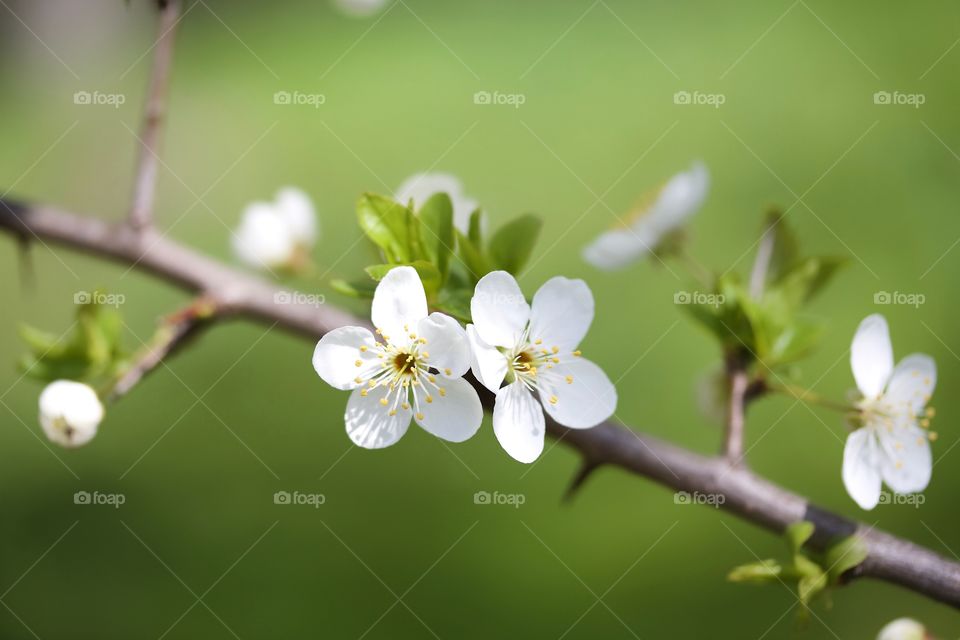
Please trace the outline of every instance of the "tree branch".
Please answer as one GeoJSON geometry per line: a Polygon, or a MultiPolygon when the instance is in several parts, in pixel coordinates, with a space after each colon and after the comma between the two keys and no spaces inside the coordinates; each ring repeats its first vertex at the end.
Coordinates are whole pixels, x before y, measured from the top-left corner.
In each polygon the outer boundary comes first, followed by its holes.
{"type": "MultiPolygon", "coordinates": [[[[806,499],[721,458],[706,457],[610,422],[585,430],[569,430],[547,419],[548,434],[580,453],[583,459],[595,465],[609,465],[643,476],[676,490],[724,495],[722,508],[748,521],[779,534],[793,523],[807,519],[817,525],[810,546],[823,550],[832,540],[855,533],[862,537],[868,551],[868,559],[848,573],[848,579],[867,577],[892,582],[960,609],[960,565],[916,544],[811,505],[806,499]]],[[[330,306],[319,308],[262,279],[228,266],[148,229],[143,235],[127,224],[115,225],[44,206],[28,206],[0,198],[0,226],[21,238],[39,238],[142,269],[185,289],[204,294],[218,305],[218,319],[231,314],[273,324],[315,340],[331,330],[344,325],[368,326],[367,321],[330,306]]],[[[486,408],[492,407],[493,395],[477,385],[486,408]]],[[[749,384],[743,393],[752,393],[749,384]]]]}
{"type": "Polygon", "coordinates": [[[142,230],[152,224],[159,160],[157,154],[164,116],[174,46],[176,27],[179,20],[180,0],[159,0],[160,18],[158,25],[158,35],[154,50],[153,64],[145,107],[144,120],[140,139],[141,147],[129,218],[132,228],[142,230]]]}

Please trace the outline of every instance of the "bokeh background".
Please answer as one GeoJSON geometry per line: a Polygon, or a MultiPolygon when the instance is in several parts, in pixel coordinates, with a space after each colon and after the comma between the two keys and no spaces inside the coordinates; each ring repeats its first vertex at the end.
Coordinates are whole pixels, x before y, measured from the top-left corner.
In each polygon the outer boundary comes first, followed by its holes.
{"type": "MultiPolygon", "coordinates": [[[[960,484],[957,299],[960,229],[959,6],[938,2],[629,2],[620,0],[452,2],[397,0],[367,18],[350,17],[327,2],[188,0],[178,39],[156,224],[177,239],[230,262],[229,233],[244,205],[290,183],[306,189],[318,204],[323,232],[315,257],[325,277],[294,284],[363,313],[362,307],[329,291],[326,278],[356,276],[372,255],[354,222],[353,203],[363,190],[388,192],[410,174],[431,168],[456,173],[496,223],[523,211],[539,211],[547,221],[536,263],[520,282],[529,295],[552,274],[586,278],[595,293],[599,314],[583,348],[618,382],[620,420],[706,454],[718,449],[720,430],[696,408],[695,384],[718,365],[718,349],[673,302],[674,293],[694,286],[680,266],[644,263],[615,274],[598,273],[578,259],[581,247],[650,190],[699,157],[712,170],[712,192],[692,227],[692,252],[705,266],[747,270],[765,207],[781,205],[809,252],[847,254],[851,265],[811,309],[830,323],[823,347],[796,371],[803,383],[838,399],[854,386],[845,354],[857,323],[871,312],[888,316],[897,358],[917,350],[935,356],[940,372],[934,478],[921,506],[885,505],[864,513],[846,496],[839,477],[845,427],[840,415],[775,396],[756,404],[748,419],[749,462],[757,471],[831,509],[893,531],[950,556],[959,548],[956,491],[960,484]],[[474,104],[477,91],[524,95],[522,107],[474,104]],[[277,91],[324,95],[321,107],[274,104],[277,91]],[[675,104],[678,90],[723,96],[722,106],[675,104]],[[881,291],[924,295],[920,306],[874,304],[881,291]],[[876,91],[923,95],[923,105],[875,104],[876,91]]],[[[872,638],[885,622],[905,614],[924,620],[939,638],[957,637],[960,622],[950,609],[884,583],[865,582],[840,590],[802,630],[792,595],[782,588],[732,585],[723,576],[736,564],[782,554],[782,540],[708,507],[675,504],[671,491],[611,469],[598,472],[570,505],[560,501],[578,459],[560,445],[529,467],[513,462],[498,446],[488,424],[468,443],[447,447],[414,427],[397,446],[376,453],[353,448],[342,429],[345,395],[322,384],[309,366],[313,344],[278,330],[237,321],[213,330],[112,408],[92,445],[70,452],[46,443],[35,420],[39,385],[16,371],[21,321],[60,333],[71,324],[74,293],[100,287],[125,295],[126,346],[136,349],[162,316],[189,300],[182,292],[140,273],[55,246],[32,246],[33,285],[23,279],[15,242],[0,239],[0,452],[0,627],[4,638],[530,637],[535,638],[872,638]],[[277,490],[325,495],[320,508],[273,504],[277,490]],[[124,494],[122,507],[75,505],[76,491],[124,494]],[[476,491],[523,494],[520,508],[474,504],[476,491]]],[[[4,0],[0,12],[1,123],[0,190],[102,218],[120,219],[127,208],[155,22],[147,0],[4,0]],[[75,91],[124,94],[120,108],[73,104],[75,91]]]]}

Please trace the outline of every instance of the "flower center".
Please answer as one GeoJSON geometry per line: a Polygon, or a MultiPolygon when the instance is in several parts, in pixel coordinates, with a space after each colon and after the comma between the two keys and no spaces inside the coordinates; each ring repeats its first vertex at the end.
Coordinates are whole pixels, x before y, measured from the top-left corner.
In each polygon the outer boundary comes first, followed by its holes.
{"type": "Polygon", "coordinates": [[[542,398],[554,405],[559,402],[555,389],[561,384],[573,384],[573,375],[564,375],[556,371],[555,367],[581,355],[581,351],[564,352],[557,346],[546,347],[542,339],[531,340],[526,333],[514,349],[500,349],[507,359],[507,370],[506,382],[510,384],[520,380],[530,391],[539,390],[542,398]]]}

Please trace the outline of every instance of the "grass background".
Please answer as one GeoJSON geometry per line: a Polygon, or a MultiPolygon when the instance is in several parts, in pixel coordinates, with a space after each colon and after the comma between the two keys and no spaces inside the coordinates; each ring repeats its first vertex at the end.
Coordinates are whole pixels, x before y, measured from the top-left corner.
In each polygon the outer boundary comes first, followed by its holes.
{"type": "MultiPolygon", "coordinates": [[[[819,392],[841,399],[853,384],[845,352],[863,316],[882,311],[890,321],[897,358],[917,350],[935,355],[939,369],[934,476],[923,506],[883,506],[865,514],[846,496],[839,478],[844,428],[840,416],[778,397],[761,401],[749,415],[750,463],[756,470],[824,505],[951,555],[960,545],[956,524],[958,331],[957,268],[960,125],[957,120],[960,8],[943,3],[711,2],[449,2],[402,0],[371,19],[349,19],[324,2],[190,1],[179,34],[156,222],[174,238],[229,261],[229,232],[245,203],[297,184],[314,196],[324,231],[314,256],[329,276],[354,276],[371,258],[352,217],[358,193],[393,189],[410,173],[431,168],[457,173],[496,223],[522,211],[538,211],[547,221],[538,262],[520,281],[528,294],[554,273],[588,280],[599,312],[583,349],[619,383],[618,417],[637,428],[705,453],[717,449],[720,431],[696,410],[695,382],[719,363],[716,347],[672,302],[674,293],[694,286],[678,267],[641,264],[613,275],[596,272],[579,259],[580,248],[642,195],[699,157],[710,169],[714,186],[692,228],[692,251],[706,266],[747,270],[765,207],[782,205],[808,251],[848,254],[852,265],[811,310],[831,323],[823,346],[797,373],[819,392]],[[675,105],[672,94],[682,90],[724,95],[722,107],[675,105]],[[324,94],[322,107],[274,105],[277,90],[324,94]],[[524,94],[522,107],[474,105],[477,90],[524,94]],[[877,291],[924,294],[921,307],[874,305],[877,291]],[[923,106],[875,105],[874,91],[924,94],[923,106]]],[[[158,317],[187,302],[183,294],[143,274],[56,247],[32,247],[36,286],[23,285],[14,241],[0,240],[0,297],[0,502],[0,628],[4,637],[362,637],[567,637],[871,638],[886,621],[905,614],[926,621],[938,637],[956,637],[960,627],[952,610],[891,586],[866,581],[838,592],[802,632],[786,589],[728,585],[723,576],[735,564],[781,554],[782,541],[707,507],[676,506],[669,491],[615,471],[600,471],[568,506],[559,499],[578,461],[565,447],[552,449],[530,468],[515,463],[499,449],[488,423],[472,441],[449,448],[415,428],[396,446],[376,453],[351,448],[340,419],[346,396],[322,384],[309,365],[313,345],[264,326],[235,322],[211,332],[111,409],[94,444],[73,452],[46,445],[35,419],[39,385],[15,371],[21,321],[59,332],[69,327],[74,292],[101,287],[123,294],[130,349],[149,337],[158,317]],[[77,490],[124,493],[121,509],[73,505],[77,490]],[[524,494],[522,508],[475,506],[472,495],[478,490],[524,494]],[[325,494],[321,509],[274,505],[279,490],[325,494]]],[[[0,10],[0,74],[8,96],[1,104],[0,181],[10,194],[116,220],[127,208],[154,21],[145,0],[8,2],[0,10]],[[75,90],[125,94],[121,108],[74,105],[75,90]]],[[[295,283],[345,305],[321,280],[295,283]]]]}

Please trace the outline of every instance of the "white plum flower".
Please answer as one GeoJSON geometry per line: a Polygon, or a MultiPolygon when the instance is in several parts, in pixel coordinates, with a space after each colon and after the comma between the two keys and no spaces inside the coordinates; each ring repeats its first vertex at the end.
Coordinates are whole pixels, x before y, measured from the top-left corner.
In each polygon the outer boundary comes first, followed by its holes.
{"type": "Polygon", "coordinates": [[[876,640],[924,640],[928,637],[925,627],[918,621],[908,618],[899,618],[889,623],[882,628],[878,635],[876,640]]]}
{"type": "Polygon", "coordinates": [[[314,368],[323,380],[336,389],[352,390],[345,413],[346,430],[353,443],[368,449],[384,448],[397,442],[407,430],[412,419],[429,433],[452,442],[462,442],[475,434],[482,422],[483,410],[476,390],[462,377],[470,367],[470,350],[465,331],[455,319],[442,313],[428,314],[427,301],[420,277],[412,267],[402,266],[390,270],[377,286],[372,304],[372,320],[380,340],[364,327],[343,327],[327,333],[317,344],[313,357],[314,368]]]}
{"type": "Polygon", "coordinates": [[[52,442],[67,447],[78,447],[87,443],[96,435],[98,427],[104,416],[104,408],[96,392],[86,384],[67,380],[58,380],[47,385],[41,393],[39,399],[39,420],[45,434],[52,442]]]}
{"type": "Polygon", "coordinates": [[[861,508],[870,510],[879,502],[882,481],[898,494],[921,492],[929,484],[932,468],[929,440],[936,436],[926,431],[934,410],[925,408],[934,390],[936,382],[936,367],[932,358],[923,354],[913,354],[906,357],[895,367],[887,322],[882,315],[874,314],[861,321],[853,340],[851,350],[851,368],[862,397],[857,405],[863,425],[848,436],[844,450],[842,476],[847,491],[861,508]]]}
{"type": "Polygon", "coordinates": [[[577,348],[588,330],[594,316],[594,301],[590,289],[583,281],[557,277],[548,280],[537,292],[529,306],[513,276],[504,271],[493,271],[478,281],[471,303],[472,324],[466,327],[472,350],[472,370],[479,381],[496,394],[493,422],[495,434],[502,447],[518,461],[529,463],[538,458],[544,447],[545,425],[544,410],[559,424],[576,429],[592,428],[613,414],[617,400],[616,390],[604,372],[595,364],[583,358],[577,348]]]}
{"type": "Polygon", "coordinates": [[[680,228],[703,204],[709,188],[709,176],[706,166],[700,162],[695,162],[688,171],[674,175],[657,194],[653,203],[637,212],[636,217],[629,225],[610,230],[600,235],[583,250],[583,258],[595,267],[606,270],[620,269],[640,258],[655,252],[665,238],[680,228]]]}
{"type": "Polygon", "coordinates": [[[233,249],[238,258],[249,266],[260,269],[295,268],[303,262],[315,243],[318,232],[315,209],[309,197],[302,191],[292,186],[279,190],[273,202],[253,202],[244,209],[240,225],[233,236],[233,249]]]}
{"type": "Polygon", "coordinates": [[[450,197],[453,207],[454,226],[462,233],[467,234],[469,230],[469,224],[472,213],[479,208],[479,204],[476,200],[465,195],[463,186],[459,179],[452,175],[444,173],[419,173],[409,177],[401,184],[396,193],[396,199],[406,206],[412,199],[415,208],[419,208],[432,196],[437,193],[445,193],[450,197]]]}

